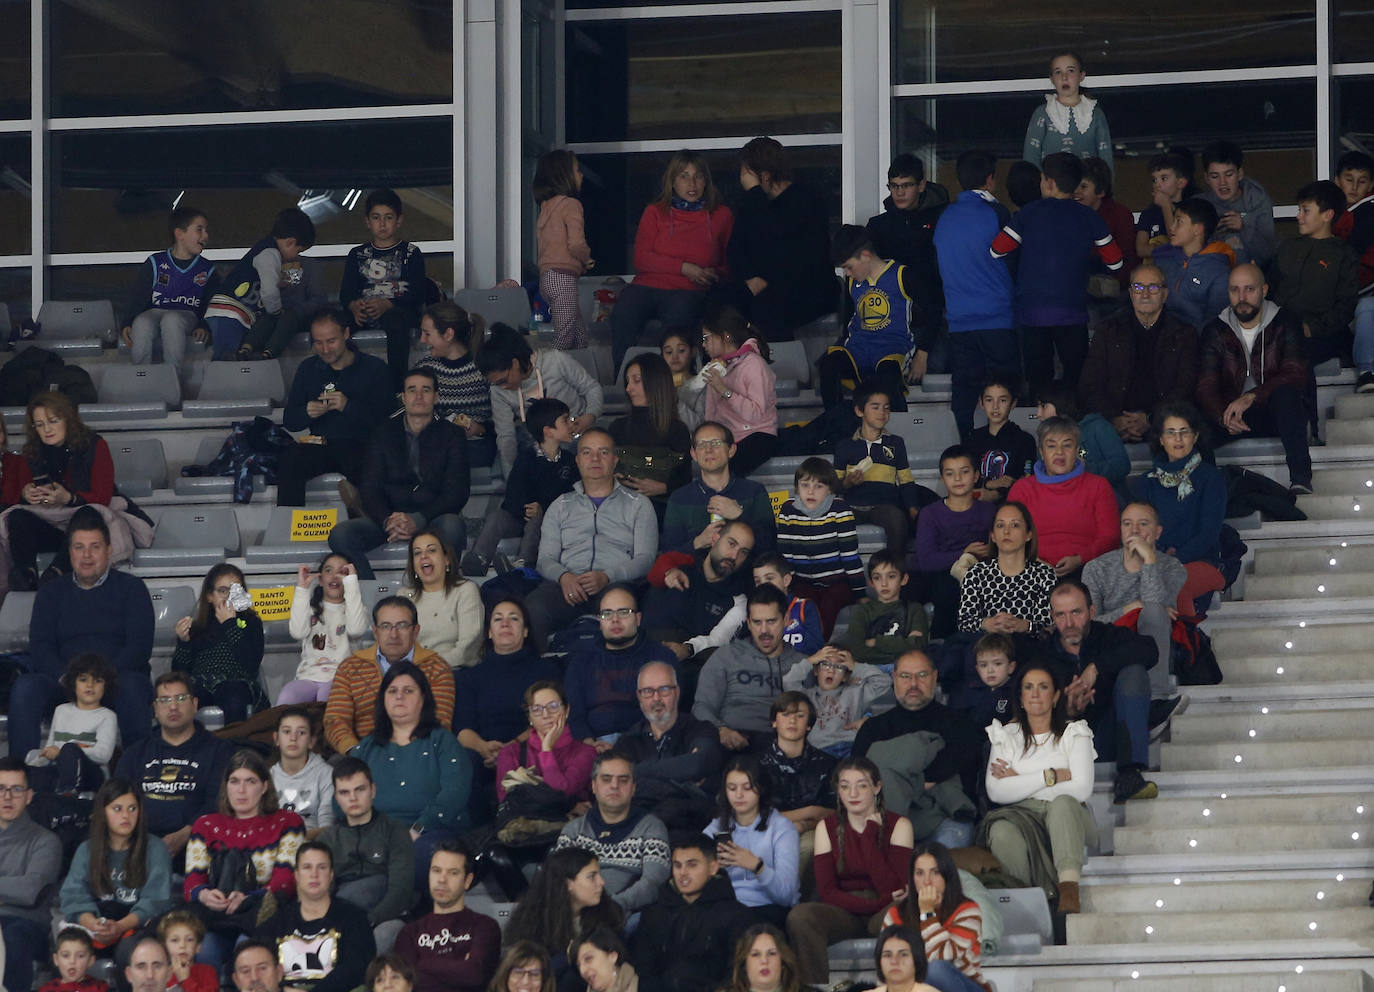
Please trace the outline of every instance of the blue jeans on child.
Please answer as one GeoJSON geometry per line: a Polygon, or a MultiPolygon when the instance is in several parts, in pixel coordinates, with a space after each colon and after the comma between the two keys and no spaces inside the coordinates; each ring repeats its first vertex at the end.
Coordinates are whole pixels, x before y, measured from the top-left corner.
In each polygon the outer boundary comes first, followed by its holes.
{"type": "Polygon", "coordinates": [[[1359,372],[1374,372],[1374,295],[1367,295],[1360,298],[1355,309],[1353,357],[1359,372]]]}

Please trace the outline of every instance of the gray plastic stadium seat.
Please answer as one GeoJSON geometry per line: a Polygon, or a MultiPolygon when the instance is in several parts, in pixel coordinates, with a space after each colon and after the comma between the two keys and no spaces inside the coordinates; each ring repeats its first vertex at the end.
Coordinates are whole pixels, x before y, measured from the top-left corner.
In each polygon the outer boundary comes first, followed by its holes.
{"type": "Polygon", "coordinates": [[[25,592],[13,591],[8,593],[0,607],[0,651],[16,651],[26,649],[28,644],[29,624],[36,592],[25,592]]]}
{"type": "MultiPolygon", "coordinates": [[[[178,476],[173,483],[173,489],[176,495],[201,500],[217,497],[231,496],[233,491],[233,478],[229,476],[208,476],[182,477],[178,476]]],[[[224,444],[225,436],[211,436],[202,438],[198,445],[194,464],[204,466],[216,457],[224,444]]],[[[256,494],[265,490],[265,483],[262,475],[255,475],[253,481],[253,490],[256,494]]]]}
{"type": "Polygon", "coordinates": [[[286,398],[286,387],[279,360],[252,362],[212,362],[208,365],[198,398],[183,402],[183,416],[188,417],[250,417],[258,415],[270,415],[274,404],[281,405],[286,398]]]}
{"type": "Polygon", "coordinates": [[[125,440],[115,434],[106,438],[114,465],[116,483],[121,494],[132,498],[149,497],[153,490],[166,488],[167,482],[167,466],[161,441],[157,439],[125,440]]]}
{"type": "MultiPolygon", "coordinates": [[[[274,507],[260,545],[245,549],[245,560],[250,565],[285,565],[293,568],[303,564],[310,564],[312,568],[328,550],[328,541],[290,541],[292,509],[303,509],[290,507],[274,507]]],[[[342,506],[334,503],[333,507],[339,510],[339,522],[347,518],[342,506]]],[[[332,508],[328,506],[311,506],[311,510],[332,508]]]]}
{"type": "MultiPolygon", "coordinates": [[[[1041,888],[996,889],[989,891],[995,896],[1003,921],[1004,935],[1035,935],[1042,945],[1054,944],[1053,925],[1046,895],[1041,888]]],[[[1004,936],[1002,953],[1008,953],[1004,936]]]]}
{"type": "Polygon", "coordinates": [[[197,591],[188,585],[173,585],[171,586],[149,586],[148,590],[153,604],[155,625],[155,645],[159,646],[168,645],[175,636],[175,626],[181,617],[193,615],[196,603],[197,591]]]}
{"type": "Polygon", "coordinates": [[[810,385],[813,380],[811,363],[809,363],[804,344],[798,341],[782,341],[770,343],[771,367],[778,381],[791,380],[801,385],[810,385]]]}
{"type": "Polygon", "coordinates": [[[211,566],[239,553],[241,541],[236,515],[233,509],[200,507],[177,507],[164,510],[158,522],[152,547],[136,550],[133,563],[139,567],[211,566]]]}
{"type": "Polygon", "coordinates": [[[913,406],[904,412],[893,412],[888,427],[889,431],[903,438],[906,446],[909,462],[913,469],[928,469],[937,467],[939,455],[943,450],[959,441],[959,436],[953,413],[947,408],[932,408],[928,406],[913,406]]]}
{"type": "MultiPolygon", "coordinates": [[[[136,365],[111,364],[105,368],[98,387],[98,407],[118,408],[107,411],[106,416],[134,419],[164,415],[168,409],[175,409],[181,405],[181,388],[175,369],[168,364],[136,365]]],[[[92,407],[83,407],[83,419],[92,407]]]]}
{"type": "Polygon", "coordinates": [[[468,312],[479,314],[489,328],[494,323],[504,323],[522,331],[528,324],[531,313],[528,295],[522,287],[510,288],[470,289],[458,290],[454,296],[454,302],[468,312]]]}
{"type": "Polygon", "coordinates": [[[596,380],[600,383],[598,364],[592,349],[588,348],[570,349],[564,353],[576,361],[596,380]]]}
{"type": "Polygon", "coordinates": [[[109,300],[89,301],[45,301],[40,307],[37,320],[41,327],[40,336],[30,342],[62,354],[63,358],[99,355],[106,344],[113,344],[117,338],[117,328],[113,305],[109,300]]]}
{"type": "MultiPolygon", "coordinates": [[[[659,354],[659,348],[645,346],[633,346],[628,348],[622,361],[616,371],[614,383],[618,387],[623,383],[626,366],[637,356],[648,353],[659,354]]],[[[620,392],[623,397],[623,389],[620,392]]]]}
{"type": "MultiPolygon", "coordinates": [[[[1018,426],[1035,438],[1039,423],[1037,406],[1016,406],[1011,412],[1009,417],[1010,421],[1018,426]]],[[[974,409],[973,426],[979,428],[986,426],[988,420],[980,405],[974,409]]]]}

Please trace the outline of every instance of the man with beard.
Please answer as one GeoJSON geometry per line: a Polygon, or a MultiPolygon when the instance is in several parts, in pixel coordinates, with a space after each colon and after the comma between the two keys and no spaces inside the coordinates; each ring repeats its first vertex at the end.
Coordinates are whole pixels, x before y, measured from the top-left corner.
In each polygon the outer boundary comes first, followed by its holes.
{"type": "Polygon", "coordinates": [[[1245,435],[1281,438],[1289,473],[1290,494],[1311,494],[1312,465],[1308,444],[1308,418],[1303,396],[1308,374],[1303,352],[1303,335],[1300,317],[1265,299],[1269,287],[1260,268],[1253,264],[1243,264],[1232,269],[1228,283],[1229,307],[1203,327],[1200,350],[1201,358],[1196,401],[1209,420],[1208,439],[1214,449],[1245,435]]]}
{"type": "Polygon", "coordinates": [[[751,526],[740,519],[728,523],[712,536],[707,547],[691,555],[670,551],[660,555],[649,575],[649,582],[655,587],[646,594],[644,614],[646,628],[675,655],[679,662],[695,659],[694,665],[699,666],[713,650],[731,641],[745,619],[745,594],[752,585],[752,576],[745,566],[753,549],[754,535],[751,526]]]}
{"type": "Polygon", "coordinates": [[[601,594],[597,614],[600,625],[600,642],[577,651],[569,659],[564,687],[570,709],[568,725],[574,736],[605,751],[609,749],[617,736],[629,728],[639,716],[636,680],[641,666],[650,661],[674,662],[673,653],[641,631],[642,617],[634,593],[625,585],[612,585],[601,594]]]}
{"type": "Polygon", "coordinates": [[[455,839],[441,842],[432,854],[427,882],[434,910],[405,926],[397,938],[394,951],[415,969],[414,992],[480,992],[487,987],[496,969],[500,951],[500,929],[495,920],[465,907],[465,896],[474,879],[471,870],[472,856],[462,841],[455,839]]]}

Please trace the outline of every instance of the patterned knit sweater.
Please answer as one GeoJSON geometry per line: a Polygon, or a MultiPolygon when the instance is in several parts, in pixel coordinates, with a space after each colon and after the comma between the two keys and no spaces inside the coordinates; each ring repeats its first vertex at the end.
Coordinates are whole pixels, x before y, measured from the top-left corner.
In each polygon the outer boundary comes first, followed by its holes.
{"type": "Polygon", "coordinates": [[[865,593],[866,580],[858,550],[856,523],[849,504],[842,498],[831,495],[818,504],[814,510],[808,510],[795,498],[788,500],[778,512],[778,550],[793,567],[798,578],[820,586],[847,583],[857,597],[865,593]]]}
{"type": "Polygon", "coordinates": [[[200,890],[211,884],[212,858],[217,851],[244,850],[250,852],[260,893],[268,889],[280,897],[291,897],[295,891],[294,869],[297,850],[305,838],[304,824],[299,814],[286,810],[279,810],[273,813],[242,819],[220,813],[206,814],[195,821],[186,848],[186,874],[183,893],[188,902],[196,902],[200,890]]]}
{"type": "Polygon", "coordinates": [[[473,360],[470,353],[457,359],[452,359],[430,356],[417,363],[417,367],[432,369],[438,381],[438,397],[435,410],[437,416],[446,419],[455,414],[465,414],[475,421],[488,425],[489,431],[492,420],[492,411],[490,395],[490,385],[473,360]]]}
{"type": "Polygon", "coordinates": [[[252,695],[254,709],[266,708],[269,704],[259,682],[259,677],[265,646],[263,625],[252,611],[236,615],[224,621],[212,620],[204,632],[188,641],[177,640],[171,664],[172,670],[190,674],[195,692],[204,699],[224,682],[239,681],[246,683],[252,695]]]}
{"type": "Polygon", "coordinates": [[[1053,568],[1040,560],[1027,561],[1025,568],[1018,575],[1005,575],[998,566],[996,559],[976,563],[965,575],[958,615],[958,630],[970,632],[979,630],[983,620],[1000,612],[1009,613],[1028,622],[1032,631],[1045,630],[1050,625],[1049,594],[1056,581],[1053,568]]]}

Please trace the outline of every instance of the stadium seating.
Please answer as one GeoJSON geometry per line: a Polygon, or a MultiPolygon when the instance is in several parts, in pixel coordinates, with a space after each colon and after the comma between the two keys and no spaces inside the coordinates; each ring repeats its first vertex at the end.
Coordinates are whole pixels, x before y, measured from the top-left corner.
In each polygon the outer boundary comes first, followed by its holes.
{"type": "Polygon", "coordinates": [[[181,407],[185,417],[244,418],[270,414],[274,405],[280,406],[285,400],[287,391],[280,363],[276,360],[251,362],[211,362],[207,367],[199,395],[195,400],[186,400],[181,407]]]}
{"type": "Polygon", "coordinates": [[[173,508],[163,511],[158,521],[152,546],[135,550],[134,564],[142,568],[172,567],[181,568],[192,566],[207,568],[225,559],[239,554],[241,542],[237,519],[232,509],[218,509],[207,507],[173,508]]]}
{"type": "Polygon", "coordinates": [[[165,489],[167,485],[167,465],[161,441],[157,439],[128,440],[115,436],[107,438],[115,470],[115,480],[121,494],[130,498],[150,497],[155,490],[165,489]]]}
{"type": "Polygon", "coordinates": [[[480,315],[488,327],[496,323],[503,323],[520,330],[526,329],[531,313],[529,298],[523,287],[476,289],[461,289],[454,294],[454,302],[468,312],[480,315]]]}
{"type": "Polygon", "coordinates": [[[41,328],[40,336],[31,342],[58,353],[65,359],[98,356],[106,345],[113,345],[119,333],[113,305],[109,300],[68,302],[46,301],[40,307],[37,320],[41,328]]]}

